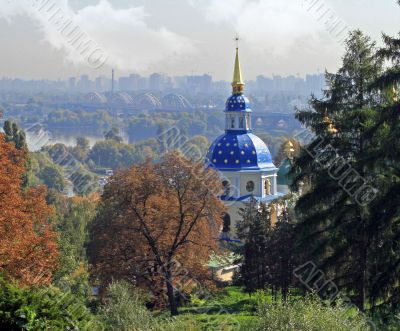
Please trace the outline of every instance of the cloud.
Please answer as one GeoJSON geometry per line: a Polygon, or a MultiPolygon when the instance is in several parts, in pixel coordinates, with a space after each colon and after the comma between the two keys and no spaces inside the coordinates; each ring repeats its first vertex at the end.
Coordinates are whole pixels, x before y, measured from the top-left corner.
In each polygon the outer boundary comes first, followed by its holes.
{"type": "Polygon", "coordinates": [[[82,49],[77,49],[79,42],[73,44],[74,30],[76,27],[80,33],[85,33],[86,39],[101,49],[107,57],[107,65],[123,70],[131,70],[140,72],[150,70],[159,63],[166,61],[179,64],[180,58],[192,54],[195,48],[195,42],[186,37],[171,31],[164,27],[155,28],[150,26],[147,21],[149,17],[143,7],[132,7],[121,9],[114,8],[108,0],[101,0],[95,5],[84,7],[77,11],[73,10],[67,0],[50,0],[45,8],[41,9],[41,4],[47,2],[43,0],[13,0],[15,1],[0,4],[0,17],[4,18],[11,22],[17,16],[23,15],[31,18],[42,32],[44,40],[56,49],[64,51],[66,61],[76,64],[81,64],[87,62],[87,57],[81,56],[82,49]],[[65,23],[71,18],[72,22],[67,28],[65,23]],[[63,24],[66,29],[61,29],[63,24]]]}
{"type": "MultiPolygon", "coordinates": [[[[215,24],[222,24],[230,26],[241,35],[246,46],[250,47],[255,51],[265,51],[276,56],[286,55],[292,51],[300,43],[307,47],[312,47],[316,45],[326,44],[327,34],[322,24],[315,19],[307,10],[306,6],[301,5],[306,1],[292,0],[279,1],[275,0],[191,0],[191,4],[201,10],[207,20],[215,24]]],[[[329,40],[333,47],[337,46],[329,40]]]]}

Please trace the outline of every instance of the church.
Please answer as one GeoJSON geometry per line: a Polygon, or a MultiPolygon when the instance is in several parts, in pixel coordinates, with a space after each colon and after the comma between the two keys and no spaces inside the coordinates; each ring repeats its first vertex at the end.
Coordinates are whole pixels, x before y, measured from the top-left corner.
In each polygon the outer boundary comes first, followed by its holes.
{"type": "MultiPolygon", "coordinates": [[[[287,164],[282,164],[283,168],[279,170],[273,163],[271,154],[267,146],[259,137],[252,133],[251,106],[244,94],[245,85],[242,76],[239,58],[239,50],[237,46],[232,85],[232,94],[227,100],[225,106],[225,133],[218,137],[211,145],[206,157],[206,162],[208,166],[215,169],[220,174],[223,187],[223,194],[219,197],[227,207],[227,212],[224,216],[221,240],[232,241],[238,241],[235,235],[236,222],[240,220],[239,209],[244,207],[244,202],[249,201],[252,196],[259,202],[270,203],[288,192],[288,184],[285,178],[287,173],[287,164]]],[[[276,222],[277,214],[276,206],[272,205],[271,212],[272,222],[276,222]]]]}

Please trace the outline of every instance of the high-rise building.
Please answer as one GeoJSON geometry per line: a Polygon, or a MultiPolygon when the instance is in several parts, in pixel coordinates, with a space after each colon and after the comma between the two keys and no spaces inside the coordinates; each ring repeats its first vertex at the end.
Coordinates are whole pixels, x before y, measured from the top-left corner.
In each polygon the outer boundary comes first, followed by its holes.
{"type": "Polygon", "coordinates": [[[149,78],[149,86],[150,90],[159,91],[161,91],[163,88],[163,77],[161,74],[157,73],[153,73],[149,78]]]}
{"type": "Polygon", "coordinates": [[[70,77],[68,81],[68,89],[71,91],[75,91],[76,87],[76,78],[74,77],[70,77]]]}
{"type": "Polygon", "coordinates": [[[77,89],[78,87],[79,92],[84,93],[91,92],[89,91],[93,90],[92,86],[93,84],[91,80],[89,79],[88,75],[82,75],[80,79],[77,84],[77,89]]]}

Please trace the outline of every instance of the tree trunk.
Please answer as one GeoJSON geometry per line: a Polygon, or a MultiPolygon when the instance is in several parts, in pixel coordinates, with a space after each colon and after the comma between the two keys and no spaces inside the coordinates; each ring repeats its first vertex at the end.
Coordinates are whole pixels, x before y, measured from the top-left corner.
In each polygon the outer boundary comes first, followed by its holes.
{"type": "Polygon", "coordinates": [[[179,314],[178,312],[177,305],[175,298],[174,288],[172,282],[172,278],[171,271],[169,270],[167,270],[165,277],[166,278],[167,288],[167,293],[169,304],[171,316],[175,316],[179,314]]]}
{"type": "Polygon", "coordinates": [[[361,274],[359,286],[359,299],[358,299],[361,311],[365,311],[366,293],[367,271],[367,257],[366,232],[365,225],[363,222],[362,227],[362,232],[360,250],[360,268],[361,274]]]}

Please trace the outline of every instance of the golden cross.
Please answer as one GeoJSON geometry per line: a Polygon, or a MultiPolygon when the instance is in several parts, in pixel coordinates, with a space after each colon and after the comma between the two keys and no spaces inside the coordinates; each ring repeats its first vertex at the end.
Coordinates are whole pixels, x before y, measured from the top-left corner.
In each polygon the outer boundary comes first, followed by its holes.
{"type": "Polygon", "coordinates": [[[236,43],[236,47],[238,50],[239,46],[239,41],[240,39],[238,34],[236,32],[236,35],[234,39],[234,40],[236,43]]]}

